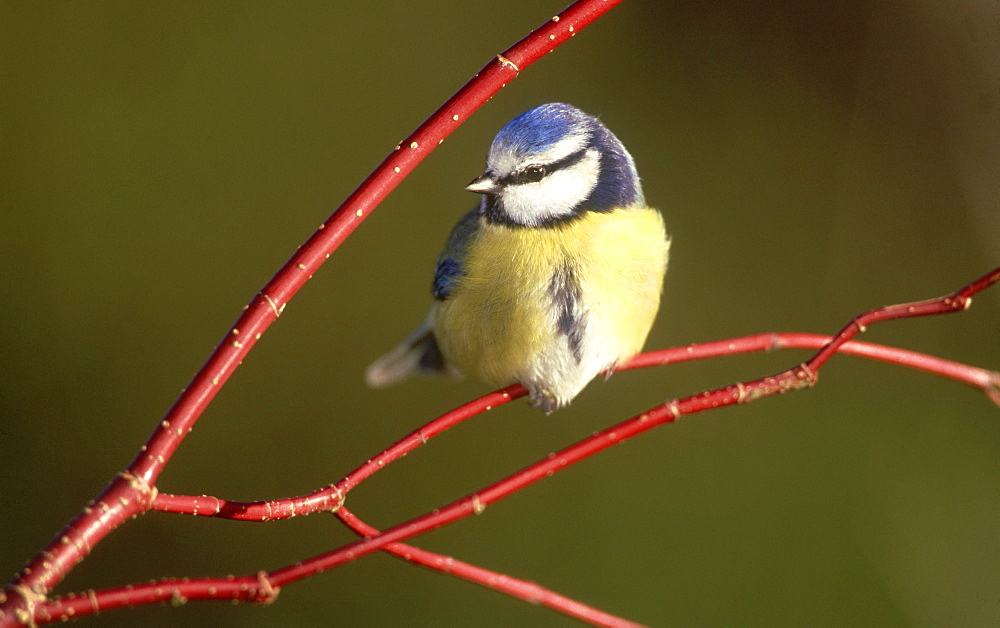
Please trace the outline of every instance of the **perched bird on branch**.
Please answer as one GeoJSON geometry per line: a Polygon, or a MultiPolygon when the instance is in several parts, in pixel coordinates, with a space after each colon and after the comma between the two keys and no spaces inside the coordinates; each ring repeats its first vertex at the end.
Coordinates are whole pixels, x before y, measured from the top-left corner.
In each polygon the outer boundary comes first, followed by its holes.
{"type": "Polygon", "coordinates": [[[641,350],[658,310],[670,242],[659,211],[646,205],[633,159],[619,140],[597,119],[567,104],[555,103],[535,107],[514,118],[498,132],[490,148],[485,172],[465,188],[482,196],[478,206],[463,216],[454,228],[438,260],[432,290],[435,300],[424,325],[397,347],[373,363],[366,372],[367,383],[375,388],[395,384],[415,372],[449,372],[472,376],[497,386],[520,382],[529,390],[531,404],[549,413],[569,403],[599,372],[611,370],[641,350]]]}

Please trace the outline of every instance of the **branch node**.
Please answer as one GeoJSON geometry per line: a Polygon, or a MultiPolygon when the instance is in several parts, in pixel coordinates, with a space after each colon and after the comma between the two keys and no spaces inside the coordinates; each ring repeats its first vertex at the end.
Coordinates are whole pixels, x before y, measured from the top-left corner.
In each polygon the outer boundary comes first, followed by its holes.
{"type": "Polygon", "coordinates": [[[88,589],[86,593],[89,601],[93,610],[94,615],[100,615],[100,608],[98,600],[96,593],[94,589],[88,589]]]}
{"type": "Polygon", "coordinates": [[[258,571],[257,578],[258,587],[254,596],[254,601],[264,605],[268,605],[274,602],[277,598],[280,592],[280,587],[274,587],[271,583],[267,571],[258,571]]]}
{"type": "Polygon", "coordinates": [[[344,505],[346,500],[346,496],[337,483],[329,485],[335,491],[337,499],[337,505],[330,510],[331,513],[337,513],[344,505]]]}
{"type": "Polygon", "coordinates": [[[171,606],[175,607],[179,607],[185,605],[188,600],[181,592],[178,587],[174,587],[171,593],[171,597],[170,602],[171,606]]]}
{"type": "Polygon", "coordinates": [[[137,476],[128,470],[124,470],[116,475],[128,483],[129,487],[139,492],[140,496],[143,497],[146,505],[145,510],[148,510],[157,496],[158,490],[155,486],[151,487],[144,477],[137,476]]]}
{"type": "Polygon", "coordinates": [[[955,294],[944,299],[944,304],[953,310],[966,310],[970,308],[972,303],[972,297],[959,294],[955,294]]]}
{"type": "Polygon", "coordinates": [[[734,385],[737,391],[736,402],[738,404],[742,404],[748,401],[747,395],[747,391],[745,386],[742,382],[738,382],[734,385]]]}
{"type": "Polygon", "coordinates": [[[808,363],[805,362],[792,369],[796,378],[804,383],[804,387],[813,387],[818,381],[818,372],[811,368],[808,363]]]}
{"type": "Polygon", "coordinates": [[[278,318],[281,314],[283,312],[284,306],[278,307],[275,301],[265,292],[261,292],[260,295],[269,305],[275,317],[278,318]]]}
{"type": "Polygon", "coordinates": [[[664,406],[670,413],[674,420],[679,419],[682,415],[677,399],[669,400],[664,406]]]}
{"type": "Polygon", "coordinates": [[[996,372],[992,372],[989,380],[983,389],[987,396],[995,405],[1000,406],[1000,373],[996,372]]]}
{"type": "Polygon", "coordinates": [[[24,606],[15,607],[14,614],[17,621],[23,625],[28,626],[36,626],[35,617],[36,609],[38,605],[44,603],[47,599],[45,594],[29,586],[16,584],[9,586],[8,591],[15,593],[23,600],[24,606]]]}
{"type": "Polygon", "coordinates": [[[473,511],[476,515],[482,514],[486,508],[486,504],[482,502],[482,501],[478,493],[471,495],[471,503],[473,511]]]}
{"type": "Polygon", "coordinates": [[[520,73],[520,68],[513,62],[502,54],[498,54],[496,58],[502,66],[512,68],[516,72],[520,73]]]}

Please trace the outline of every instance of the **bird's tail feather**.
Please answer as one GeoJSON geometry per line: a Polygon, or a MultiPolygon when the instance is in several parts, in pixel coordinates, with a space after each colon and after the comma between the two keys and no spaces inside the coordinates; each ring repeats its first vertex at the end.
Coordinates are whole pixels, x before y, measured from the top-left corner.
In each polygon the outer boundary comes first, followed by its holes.
{"type": "Polygon", "coordinates": [[[402,382],[415,373],[437,374],[454,372],[446,363],[429,324],[425,324],[400,344],[374,362],[366,369],[365,378],[367,385],[373,388],[383,388],[402,382]]]}

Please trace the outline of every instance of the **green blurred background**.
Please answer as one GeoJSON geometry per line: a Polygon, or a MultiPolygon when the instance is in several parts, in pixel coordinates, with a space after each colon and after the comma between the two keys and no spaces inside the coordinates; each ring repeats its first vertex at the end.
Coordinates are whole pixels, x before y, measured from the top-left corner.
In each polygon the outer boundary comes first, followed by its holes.
{"type": "MultiPolygon", "coordinates": [[[[863,309],[950,292],[1000,263],[1000,11],[994,1],[627,2],[529,69],[445,142],[351,238],[295,299],[199,423],[158,482],[162,491],[251,500],[300,494],[332,482],[415,426],[488,389],[476,382],[418,381],[385,391],[368,391],[361,380],[364,366],[411,331],[425,315],[432,266],[450,226],[477,199],[461,188],[480,171],[491,136],[513,115],[543,102],[566,101],[600,116],[632,151],[651,203],[661,208],[675,240],[661,314],[647,346],[662,347],[768,331],[833,332],[863,309]]],[[[6,581],[125,465],[248,300],[391,148],[492,57],[562,8],[565,1],[468,2],[271,3],[1,3],[0,8],[0,249],[3,276],[0,399],[0,565],[6,581]]],[[[815,389],[664,426],[490,507],[483,515],[425,536],[416,544],[544,585],[613,613],[657,626],[791,625],[1000,626],[1000,412],[979,392],[935,377],[845,357],[832,360],[815,389]]],[[[547,418],[520,401],[451,431],[364,483],[348,500],[357,514],[382,527],[442,505],[661,400],[782,370],[807,354],[788,352],[625,373],[588,388],[571,407],[547,418]]],[[[286,588],[270,608],[204,603],[113,612],[83,622],[98,625],[573,625],[549,611],[378,555],[286,588]]],[[[57,591],[65,592],[171,576],[221,575],[275,568],[349,542],[352,534],[322,514],[263,525],[149,514],[111,534],[57,591]]],[[[875,326],[864,337],[995,369],[1000,368],[1000,290],[993,289],[964,314],[875,326]]]]}

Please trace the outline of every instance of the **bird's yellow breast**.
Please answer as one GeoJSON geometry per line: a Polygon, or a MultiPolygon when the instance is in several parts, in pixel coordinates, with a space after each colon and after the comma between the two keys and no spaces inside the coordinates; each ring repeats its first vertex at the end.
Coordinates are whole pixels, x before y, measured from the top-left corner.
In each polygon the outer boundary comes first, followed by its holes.
{"type": "Polygon", "coordinates": [[[462,263],[463,273],[435,314],[434,332],[445,359],[461,371],[495,385],[539,380],[557,396],[572,398],[596,373],[628,358],[641,350],[658,308],[669,244],[659,211],[649,208],[628,208],[606,213],[590,212],[564,224],[545,228],[515,228],[483,222],[468,244],[462,263]],[[576,284],[576,305],[583,318],[581,348],[574,360],[552,356],[568,354],[566,333],[561,333],[558,306],[553,295],[553,276],[568,269],[576,284]]]}

